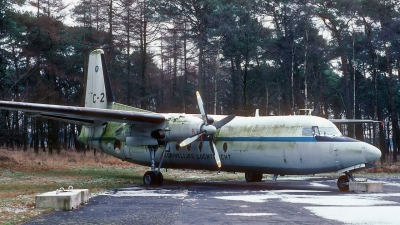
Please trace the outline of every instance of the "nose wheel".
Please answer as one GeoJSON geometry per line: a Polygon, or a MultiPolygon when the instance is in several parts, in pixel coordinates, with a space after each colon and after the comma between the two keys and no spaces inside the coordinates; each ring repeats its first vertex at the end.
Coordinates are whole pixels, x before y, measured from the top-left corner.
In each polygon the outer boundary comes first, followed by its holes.
{"type": "Polygon", "coordinates": [[[337,181],[337,187],[338,187],[340,191],[348,191],[349,189],[349,181],[355,181],[354,177],[353,176],[350,172],[345,172],[345,175],[340,176],[337,181]]]}
{"type": "Polygon", "coordinates": [[[339,177],[337,183],[337,187],[338,187],[340,191],[348,191],[349,189],[349,180],[346,175],[343,175],[339,177]]]}

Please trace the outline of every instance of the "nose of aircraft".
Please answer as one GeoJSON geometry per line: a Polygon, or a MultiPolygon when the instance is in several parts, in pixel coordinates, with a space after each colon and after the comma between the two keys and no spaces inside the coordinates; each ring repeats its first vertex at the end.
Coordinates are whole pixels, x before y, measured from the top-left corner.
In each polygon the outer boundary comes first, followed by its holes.
{"type": "Polygon", "coordinates": [[[374,162],[380,158],[381,156],[381,151],[377,148],[371,145],[367,145],[363,153],[364,157],[365,158],[367,162],[374,162]]]}

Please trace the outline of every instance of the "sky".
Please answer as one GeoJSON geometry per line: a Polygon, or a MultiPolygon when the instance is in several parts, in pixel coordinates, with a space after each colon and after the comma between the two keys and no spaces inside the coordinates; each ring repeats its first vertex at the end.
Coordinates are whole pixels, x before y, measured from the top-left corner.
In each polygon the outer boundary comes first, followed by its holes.
{"type": "MultiPolygon", "coordinates": [[[[68,8],[66,10],[67,16],[64,22],[64,24],[69,25],[74,25],[73,19],[71,17],[69,12],[74,6],[78,1],[79,0],[64,0],[62,1],[66,4],[70,4],[68,8]]],[[[14,5],[14,7],[16,10],[27,11],[35,12],[38,10],[34,7],[30,6],[28,6],[28,3],[25,4],[25,5],[21,7],[17,5],[14,5]]]]}

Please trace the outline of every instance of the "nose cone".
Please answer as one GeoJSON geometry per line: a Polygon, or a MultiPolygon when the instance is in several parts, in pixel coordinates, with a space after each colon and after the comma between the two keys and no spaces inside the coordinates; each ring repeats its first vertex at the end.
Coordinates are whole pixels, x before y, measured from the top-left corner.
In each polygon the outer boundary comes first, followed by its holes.
{"type": "Polygon", "coordinates": [[[377,148],[371,145],[367,145],[369,146],[366,146],[363,152],[364,157],[367,163],[368,162],[374,162],[380,158],[381,156],[381,151],[377,148]]]}

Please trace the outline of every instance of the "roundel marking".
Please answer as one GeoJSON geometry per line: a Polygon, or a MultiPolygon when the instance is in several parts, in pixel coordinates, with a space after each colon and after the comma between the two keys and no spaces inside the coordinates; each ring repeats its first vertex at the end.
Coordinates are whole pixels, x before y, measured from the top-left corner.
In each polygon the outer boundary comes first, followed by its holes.
{"type": "Polygon", "coordinates": [[[95,72],[98,72],[99,68],[98,66],[95,66],[95,72]]]}

